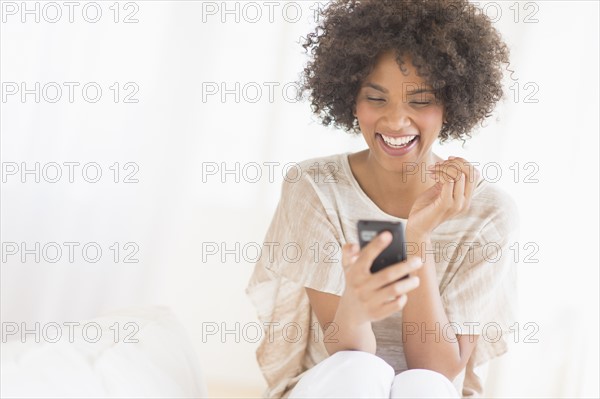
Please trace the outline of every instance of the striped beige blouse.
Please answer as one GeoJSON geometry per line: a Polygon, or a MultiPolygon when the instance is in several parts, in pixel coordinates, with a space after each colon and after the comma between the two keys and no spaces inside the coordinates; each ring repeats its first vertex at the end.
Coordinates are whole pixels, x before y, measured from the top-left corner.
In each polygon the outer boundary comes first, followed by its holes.
{"type": "MultiPolygon", "coordinates": [[[[329,356],[322,340],[336,337],[324,337],[303,287],[339,295],[344,291],[344,275],[341,265],[341,247],[345,242],[358,242],[356,224],[359,219],[406,221],[383,212],[363,191],[351,172],[347,152],[303,161],[290,171],[282,183],[281,197],[264,240],[262,253],[245,290],[256,309],[264,334],[256,353],[257,360],[268,385],[265,398],[286,397],[304,372],[329,356]]],[[[478,366],[507,351],[516,310],[516,270],[511,249],[516,240],[518,215],[514,201],[501,189],[482,179],[476,186],[469,211],[443,223],[432,233],[439,291],[450,324],[425,336],[431,340],[436,333],[441,340],[455,333],[480,335],[474,351],[465,369],[453,382],[463,397],[479,397],[483,395],[482,378],[477,374],[478,366]]],[[[398,312],[388,318],[372,324],[377,343],[377,353],[399,373],[407,369],[402,343],[402,313],[398,312]]]]}

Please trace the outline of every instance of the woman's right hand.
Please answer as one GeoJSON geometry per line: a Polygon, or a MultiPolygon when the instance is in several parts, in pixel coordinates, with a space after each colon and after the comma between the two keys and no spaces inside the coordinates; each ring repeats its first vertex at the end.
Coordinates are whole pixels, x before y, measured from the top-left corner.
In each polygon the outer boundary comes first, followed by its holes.
{"type": "Polygon", "coordinates": [[[370,273],[370,268],[377,256],[390,244],[392,237],[391,233],[386,231],[381,233],[360,251],[358,244],[345,244],[342,249],[342,263],[345,275],[345,290],[340,299],[339,305],[336,313],[358,325],[384,319],[396,312],[402,310],[407,301],[407,293],[419,286],[419,278],[414,276],[398,281],[402,277],[420,268],[423,264],[418,256],[408,257],[406,261],[397,263],[375,273],[370,273]]]}

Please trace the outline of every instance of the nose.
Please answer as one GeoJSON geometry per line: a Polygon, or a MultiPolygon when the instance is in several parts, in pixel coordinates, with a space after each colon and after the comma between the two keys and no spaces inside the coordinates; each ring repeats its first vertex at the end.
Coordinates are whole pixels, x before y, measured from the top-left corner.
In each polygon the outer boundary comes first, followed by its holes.
{"type": "Polygon", "coordinates": [[[395,107],[391,107],[389,111],[386,115],[386,125],[389,130],[394,131],[400,131],[407,127],[411,125],[412,122],[410,116],[401,104],[395,107]]]}

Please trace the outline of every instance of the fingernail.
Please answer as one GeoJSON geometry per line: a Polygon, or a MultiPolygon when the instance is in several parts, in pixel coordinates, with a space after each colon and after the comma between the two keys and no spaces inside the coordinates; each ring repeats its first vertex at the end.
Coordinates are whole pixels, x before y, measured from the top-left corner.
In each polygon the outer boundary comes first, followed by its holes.
{"type": "Polygon", "coordinates": [[[411,269],[417,269],[422,266],[422,262],[420,261],[415,261],[410,265],[411,269]]]}
{"type": "Polygon", "coordinates": [[[383,242],[388,242],[391,237],[391,233],[387,231],[383,231],[385,232],[380,233],[380,240],[383,242]]]}

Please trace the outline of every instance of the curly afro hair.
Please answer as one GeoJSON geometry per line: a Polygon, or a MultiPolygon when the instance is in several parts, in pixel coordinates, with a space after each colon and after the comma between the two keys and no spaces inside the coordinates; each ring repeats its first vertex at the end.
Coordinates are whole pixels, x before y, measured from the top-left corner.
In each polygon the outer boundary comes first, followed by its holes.
{"type": "Polygon", "coordinates": [[[497,102],[503,95],[502,83],[503,75],[501,64],[509,64],[509,50],[487,16],[466,0],[332,0],[321,13],[322,18],[314,32],[307,35],[302,46],[313,56],[302,72],[299,93],[301,99],[306,91],[310,92],[311,108],[325,126],[333,125],[350,133],[360,134],[360,129],[353,112],[362,82],[373,69],[378,55],[394,50],[398,64],[402,69],[403,55],[409,55],[419,76],[434,88],[445,110],[445,122],[439,134],[439,141],[443,142],[450,138],[464,140],[471,137],[471,130],[491,114],[497,102]]]}

